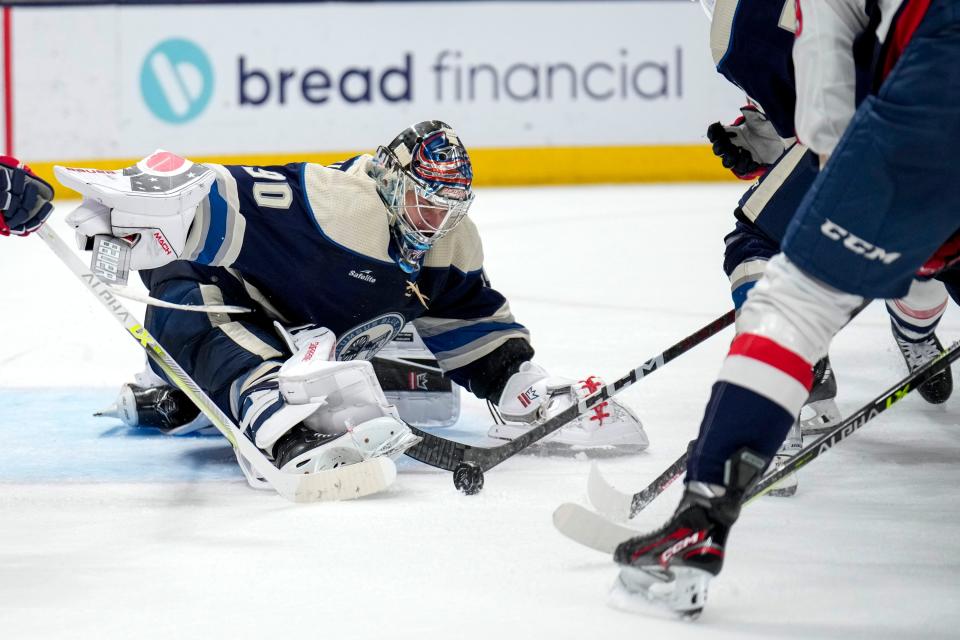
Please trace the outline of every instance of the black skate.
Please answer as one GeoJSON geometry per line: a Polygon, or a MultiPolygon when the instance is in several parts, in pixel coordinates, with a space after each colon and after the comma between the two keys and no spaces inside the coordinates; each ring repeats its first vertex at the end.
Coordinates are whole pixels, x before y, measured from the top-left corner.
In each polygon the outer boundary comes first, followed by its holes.
{"type": "Polygon", "coordinates": [[[273,445],[272,452],[275,466],[286,472],[297,473],[313,473],[359,463],[374,457],[384,456],[396,459],[407,449],[419,442],[421,438],[413,434],[408,427],[391,417],[387,416],[366,421],[360,425],[347,428],[343,433],[331,434],[319,433],[301,423],[292,428],[273,445]]]}
{"type": "MultiPolygon", "coordinates": [[[[911,373],[938,356],[943,352],[943,347],[934,333],[921,341],[912,341],[900,334],[895,325],[892,325],[893,335],[911,373]]],[[[950,398],[953,389],[952,370],[948,367],[917,388],[918,393],[930,404],[942,404],[950,398]]]]}
{"type": "Polygon", "coordinates": [[[129,427],[154,427],[167,434],[180,435],[196,432],[212,426],[196,406],[183,391],[168,385],[151,386],[147,387],[129,383],[123,385],[115,403],[106,409],[93,413],[97,417],[117,417],[129,427]]]}
{"type": "Polygon", "coordinates": [[[759,479],[768,461],[744,448],[726,463],[726,487],[697,482],[688,483],[679,506],[670,521],[663,527],[651,533],[632,538],[620,544],[614,552],[614,559],[622,568],[612,592],[614,606],[633,610],[649,605],[667,609],[687,619],[697,618],[705,605],[709,581],[719,573],[723,565],[725,544],[730,528],[738,517],[743,497],[749,487],[759,479]]]}
{"type": "MultiPolygon", "coordinates": [[[[319,433],[299,424],[279,439],[273,448],[274,464],[280,469],[292,472],[296,472],[306,465],[314,462],[313,458],[318,450],[338,439],[345,437],[349,440],[347,432],[332,435],[319,433]]],[[[346,451],[332,450],[324,457],[322,469],[333,469],[345,464],[352,464],[362,461],[362,457],[355,449],[346,451]]],[[[309,469],[313,471],[318,469],[309,469]]]]}
{"type": "Polygon", "coordinates": [[[835,400],[837,393],[837,384],[828,355],[814,365],[813,376],[814,381],[809,397],[801,410],[800,421],[801,432],[805,435],[817,435],[827,432],[839,423],[841,416],[835,400]]]}

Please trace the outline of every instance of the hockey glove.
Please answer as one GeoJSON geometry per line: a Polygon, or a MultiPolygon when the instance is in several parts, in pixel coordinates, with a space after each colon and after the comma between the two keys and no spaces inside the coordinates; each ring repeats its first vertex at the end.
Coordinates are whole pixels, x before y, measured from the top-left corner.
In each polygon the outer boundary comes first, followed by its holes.
{"type": "Polygon", "coordinates": [[[918,272],[918,276],[927,278],[935,276],[950,269],[960,266],[960,230],[946,242],[937,250],[931,258],[927,260],[918,272]]]}
{"type": "Polygon", "coordinates": [[[47,182],[37,176],[28,166],[16,159],[9,156],[0,156],[0,235],[14,235],[25,236],[39,228],[45,221],[53,209],[51,202],[54,196],[54,190],[47,182]]]}
{"type": "Polygon", "coordinates": [[[713,153],[721,159],[724,167],[730,169],[739,179],[752,180],[765,174],[791,144],[793,140],[785,140],[778,135],[774,127],[762,112],[751,104],[740,109],[742,115],[729,125],[723,125],[717,122],[709,126],[707,133],[708,138],[712,144],[713,153]]]}
{"type": "MultiPolygon", "coordinates": [[[[592,394],[603,386],[604,382],[596,376],[589,376],[585,380],[575,381],[567,378],[551,376],[540,366],[528,361],[521,365],[519,371],[512,376],[504,387],[498,409],[504,420],[525,423],[529,423],[550,418],[560,413],[583,398],[592,394]]],[[[603,425],[605,420],[611,417],[611,405],[617,401],[609,400],[597,404],[585,415],[580,417],[580,423],[586,430],[593,430],[603,425]]]]}

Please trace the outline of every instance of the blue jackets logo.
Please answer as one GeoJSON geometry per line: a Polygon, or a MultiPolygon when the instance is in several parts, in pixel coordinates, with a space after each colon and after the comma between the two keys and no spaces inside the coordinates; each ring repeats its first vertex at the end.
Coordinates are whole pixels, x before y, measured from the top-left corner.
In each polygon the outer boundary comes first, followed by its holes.
{"type": "Polygon", "coordinates": [[[185,123],[197,117],[207,106],[213,93],[214,75],[209,59],[201,48],[189,40],[174,38],[165,40],[152,49],[145,58],[140,72],[140,85],[143,98],[148,108],[157,118],[173,124],[185,123]]]}
{"type": "Polygon", "coordinates": [[[398,313],[387,313],[364,323],[348,331],[340,338],[335,346],[335,359],[339,361],[346,361],[360,359],[369,360],[398,334],[406,322],[403,316],[398,313]]]}

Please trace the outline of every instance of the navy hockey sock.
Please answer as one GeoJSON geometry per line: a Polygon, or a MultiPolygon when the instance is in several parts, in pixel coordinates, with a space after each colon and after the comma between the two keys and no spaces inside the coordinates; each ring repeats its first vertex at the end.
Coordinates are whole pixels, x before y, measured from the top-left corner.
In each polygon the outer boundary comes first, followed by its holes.
{"type": "Polygon", "coordinates": [[[720,381],[715,383],[700,429],[700,434],[690,456],[687,469],[687,481],[698,481],[722,485],[724,465],[728,459],[743,447],[748,447],[768,460],[772,458],[783,442],[796,417],[790,414],[780,405],[746,388],[727,382],[720,381]]]}

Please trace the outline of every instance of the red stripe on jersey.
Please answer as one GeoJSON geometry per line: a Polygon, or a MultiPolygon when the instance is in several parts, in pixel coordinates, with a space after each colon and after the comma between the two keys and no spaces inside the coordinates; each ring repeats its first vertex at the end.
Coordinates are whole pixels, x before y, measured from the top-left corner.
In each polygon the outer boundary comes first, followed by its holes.
{"type": "Polygon", "coordinates": [[[728,355],[737,355],[747,357],[762,362],[783,372],[795,379],[808,390],[812,388],[813,376],[812,365],[797,354],[783,347],[769,338],[753,334],[745,333],[736,337],[732,344],[728,355]]]}
{"type": "Polygon", "coordinates": [[[932,0],[905,0],[896,18],[896,22],[890,29],[888,33],[886,50],[883,62],[881,78],[885,80],[909,43],[927,11],[932,0]]]}

